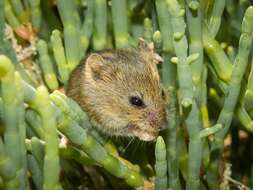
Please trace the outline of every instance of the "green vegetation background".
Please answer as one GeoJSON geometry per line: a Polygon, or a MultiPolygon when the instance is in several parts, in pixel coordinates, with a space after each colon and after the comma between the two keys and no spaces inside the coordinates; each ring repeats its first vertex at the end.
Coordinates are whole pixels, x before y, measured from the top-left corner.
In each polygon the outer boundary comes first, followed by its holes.
{"type": "Polygon", "coordinates": [[[153,189],[162,190],[168,188],[175,190],[182,189],[194,190],[239,189],[253,189],[253,120],[253,53],[252,49],[253,15],[253,0],[107,0],[0,0],[0,78],[1,82],[0,113],[1,124],[0,129],[0,189],[13,190],[34,189],[38,190],[71,189],[153,189]],[[135,47],[140,37],[149,42],[153,42],[157,53],[163,57],[164,62],[158,66],[162,80],[170,94],[169,119],[168,128],[162,132],[156,142],[146,143],[135,140],[109,138],[101,134],[90,125],[86,115],[75,102],[63,95],[69,75],[87,53],[102,49],[135,47]]]}

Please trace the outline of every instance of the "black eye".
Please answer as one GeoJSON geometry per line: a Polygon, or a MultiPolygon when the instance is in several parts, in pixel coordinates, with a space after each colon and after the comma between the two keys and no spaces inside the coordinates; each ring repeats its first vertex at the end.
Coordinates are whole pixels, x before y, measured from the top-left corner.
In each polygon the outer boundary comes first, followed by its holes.
{"type": "Polygon", "coordinates": [[[129,101],[131,105],[139,107],[143,107],[144,106],[144,102],[143,101],[140,97],[134,96],[132,97],[130,97],[129,101]]]}

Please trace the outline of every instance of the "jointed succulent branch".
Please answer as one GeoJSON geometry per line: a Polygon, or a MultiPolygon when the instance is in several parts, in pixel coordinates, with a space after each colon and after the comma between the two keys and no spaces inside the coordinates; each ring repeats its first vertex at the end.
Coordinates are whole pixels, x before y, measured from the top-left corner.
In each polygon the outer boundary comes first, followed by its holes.
{"type": "Polygon", "coordinates": [[[0,101],[0,187],[8,190],[25,189],[74,189],[78,188],[101,189],[129,189],[129,186],[136,189],[147,189],[152,188],[164,190],[170,188],[177,190],[184,189],[220,189],[229,188],[230,183],[237,184],[239,188],[246,187],[229,176],[240,173],[243,179],[252,179],[253,170],[243,169],[252,167],[253,159],[244,153],[252,141],[253,123],[253,84],[253,61],[252,57],[253,13],[252,0],[238,2],[229,0],[157,0],[153,1],[141,0],[137,1],[131,0],[80,0],[76,1],[60,0],[53,1],[29,0],[1,0],[0,5],[0,82],[1,86],[0,101]],[[90,124],[88,116],[75,101],[67,97],[64,93],[68,86],[68,81],[72,71],[88,53],[110,48],[128,48],[135,47],[139,37],[154,43],[155,50],[163,59],[163,63],[158,65],[159,71],[168,99],[167,127],[154,142],[145,144],[145,149],[139,141],[118,139],[107,137],[90,124]],[[232,168],[221,173],[224,160],[232,161],[232,168]],[[244,164],[244,159],[249,166],[238,169],[239,164],[244,164]],[[228,139],[232,139],[232,143],[227,145],[228,139]]]}

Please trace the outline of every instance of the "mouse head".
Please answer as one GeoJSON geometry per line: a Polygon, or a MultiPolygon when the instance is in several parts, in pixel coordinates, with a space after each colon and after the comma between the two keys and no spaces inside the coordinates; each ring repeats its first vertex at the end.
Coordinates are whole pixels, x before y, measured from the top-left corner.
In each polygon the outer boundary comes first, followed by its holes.
{"type": "Polygon", "coordinates": [[[141,39],[138,48],[134,49],[126,49],[94,53],[88,56],[85,64],[84,83],[82,93],[82,95],[85,100],[85,110],[89,116],[92,123],[107,134],[125,136],[135,136],[142,140],[147,141],[153,140],[157,137],[160,130],[166,127],[167,119],[166,109],[167,107],[167,95],[160,82],[158,71],[156,65],[160,58],[154,53],[153,46],[144,42],[141,39]]]}

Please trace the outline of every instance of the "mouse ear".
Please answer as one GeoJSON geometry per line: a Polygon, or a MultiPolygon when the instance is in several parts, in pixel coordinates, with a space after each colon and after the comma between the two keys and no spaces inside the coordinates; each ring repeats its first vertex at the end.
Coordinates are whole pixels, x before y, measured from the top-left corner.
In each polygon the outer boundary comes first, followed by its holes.
{"type": "Polygon", "coordinates": [[[111,80],[113,75],[112,76],[113,69],[111,66],[111,64],[108,64],[104,57],[101,55],[97,53],[91,53],[86,60],[86,76],[93,78],[94,80],[98,80],[109,81],[111,80]]]}
{"type": "Polygon", "coordinates": [[[138,45],[138,49],[142,51],[147,53],[152,54],[154,53],[154,46],[153,42],[149,43],[146,42],[143,38],[139,38],[138,45]]]}
{"type": "Polygon", "coordinates": [[[87,72],[92,74],[92,76],[96,78],[100,78],[101,73],[104,67],[104,60],[102,56],[100,54],[96,53],[91,53],[93,54],[90,54],[86,60],[86,70],[87,72]]]}
{"type": "Polygon", "coordinates": [[[157,64],[163,60],[159,55],[155,53],[154,46],[154,44],[152,43],[147,43],[144,39],[140,38],[138,44],[138,48],[143,57],[146,62],[145,62],[149,69],[153,77],[159,80],[159,74],[157,68],[157,64]]]}
{"type": "Polygon", "coordinates": [[[138,49],[145,55],[143,56],[149,60],[153,60],[151,61],[157,64],[160,62],[163,62],[163,60],[156,52],[155,54],[154,46],[153,42],[149,43],[146,42],[143,38],[139,38],[138,45],[138,49]]]}

